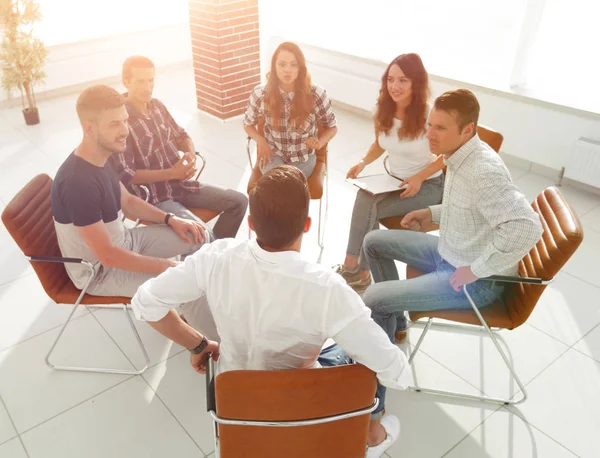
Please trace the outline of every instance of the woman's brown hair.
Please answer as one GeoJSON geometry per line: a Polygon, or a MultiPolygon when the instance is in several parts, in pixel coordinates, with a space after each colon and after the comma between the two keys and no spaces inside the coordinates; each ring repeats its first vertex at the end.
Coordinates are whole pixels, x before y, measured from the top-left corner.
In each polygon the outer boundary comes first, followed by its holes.
{"type": "Polygon", "coordinates": [[[426,133],[427,102],[430,96],[430,90],[427,72],[419,55],[412,53],[399,55],[389,64],[384,73],[378,99],[376,112],[374,116],[376,136],[383,132],[388,135],[392,127],[396,110],[396,104],[393,100],[387,88],[387,82],[390,70],[393,65],[397,65],[412,84],[412,99],[410,104],[406,109],[406,115],[398,132],[398,138],[403,139],[416,139],[426,133]]]}
{"type": "Polygon", "coordinates": [[[277,75],[276,63],[278,55],[281,51],[287,51],[293,54],[298,64],[299,70],[294,89],[294,97],[292,101],[290,121],[291,125],[295,127],[302,126],[313,109],[314,102],[311,87],[311,79],[307,70],[305,57],[300,49],[296,44],[289,42],[285,42],[280,44],[272,56],[270,72],[267,75],[267,81],[265,93],[265,105],[273,121],[273,126],[278,126],[284,103],[283,99],[279,91],[279,81],[277,75]]]}

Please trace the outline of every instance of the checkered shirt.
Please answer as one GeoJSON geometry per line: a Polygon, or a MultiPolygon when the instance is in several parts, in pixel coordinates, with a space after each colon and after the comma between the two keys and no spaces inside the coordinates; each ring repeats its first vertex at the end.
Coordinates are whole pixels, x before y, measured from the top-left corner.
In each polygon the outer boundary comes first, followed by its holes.
{"type": "Polygon", "coordinates": [[[472,273],[480,278],[492,275],[515,275],[520,261],[540,239],[543,231],[539,218],[518,188],[512,182],[510,173],[497,153],[475,135],[451,156],[445,160],[447,172],[442,204],[430,207],[433,223],[440,223],[439,254],[454,267],[471,266],[472,273]]]}
{"type": "MultiPolygon", "coordinates": [[[[115,154],[111,157],[112,164],[124,185],[132,192],[143,197],[137,186],[129,184],[138,169],[158,170],[171,168],[181,159],[178,150],[178,141],[188,136],[185,130],[178,125],[162,102],[153,98],[149,103],[149,115],[145,116],[138,111],[130,104],[126,102],[126,106],[129,116],[129,127],[130,133],[127,139],[127,148],[125,153],[115,154]]],[[[161,202],[173,199],[198,190],[201,185],[196,181],[169,180],[145,184],[150,193],[149,202],[155,205],[161,202]]]]}
{"type": "Polygon", "coordinates": [[[273,126],[272,117],[265,112],[265,93],[266,85],[259,85],[251,93],[243,124],[256,127],[260,118],[264,118],[264,135],[273,153],[281,157],[285,163],[300,162],[306,162],[314,150],[307,147],[305,142],[312,137],[317,138],[317,123],[320,122],[325,128],[336,127],[336,119],[331,106],[331,102],[324,89],[317,85],[311,86],[314,103],[313,109],[302,127],[292,127],[290,122],[292,101],[294,97],[294,92],[286,93],[280,89],[280,93],[284,100],[283,113],[277,127],[273,126]]]}

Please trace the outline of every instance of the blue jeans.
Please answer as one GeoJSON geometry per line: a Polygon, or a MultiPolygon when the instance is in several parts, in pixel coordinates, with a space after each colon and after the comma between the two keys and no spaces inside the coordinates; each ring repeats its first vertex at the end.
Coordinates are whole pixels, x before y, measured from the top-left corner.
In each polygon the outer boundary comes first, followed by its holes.
{"type": "MultiPolygon", "coordinates": [[[[364,292],[363,301],[372,311],[372,318],[383,328],[393,341],[395,331],[405,330],[407,324],[404,311],[426,311],[446,309],[470,309],[471,305],[462,290],[456,291],[450,286],[449,281],[456,269],[440,257],[438,250],[438,237],[430,234],[405,230],[378,230],[369,233],[365,239],[364,250],[369,262],[375,283],[364,292]],[[394,260],[403,262],[422,271],[425,275],[412,279],[400,281],[394,260]]],[[[502,294],[504,287],[502,283],[480,280],[468,285],[469,293],[478,307],[483,307],[492,303],[502,294]]]]}
{"type": "MultiPolygon", "coordinates": [[[[376,230],[366,236],[363,248],[368,259],[375,282],[364,292],[363,301],[371,309],[373,320],[379,324],[394,343],[394,332],[404,330],[408,327],[404,311],[426,311],[446,309],[470,309],[471,306],[462,289],[457,292],[450,286],[449,281],[456,269],[440,257],[438,250],[438,237],[430,234],[405,230],[376,230]],[[400,281],[394,260],[403,262],[422,271],[425,275],[412,279],[400,281]]],[[[502,294],[504,287],[501,283],[479,280],[466,287],[474,302],[480,308],[491,304],[502,294]]],[[[385,395],[385,387],[378,385],[378,393],[385,395]]]]}
{"type": "MultiPolygon", "coordinates": [[[[322,350],[317,360],[322,367],[330,367],[344,365],[353,363],[353,361],[338,344],[334,344],[322,350]]],[[[371,420],[382,418],[385,400],[385,389],[378,382],[376,396],[379,400],[379,403],[375,411],[371,413],[371,420]]]]}

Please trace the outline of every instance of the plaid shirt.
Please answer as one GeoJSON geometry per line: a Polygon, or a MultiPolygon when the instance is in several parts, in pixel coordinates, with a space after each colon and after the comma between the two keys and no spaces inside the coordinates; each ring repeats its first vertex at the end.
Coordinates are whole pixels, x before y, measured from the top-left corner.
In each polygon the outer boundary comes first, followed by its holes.
{"type": "Polygon", "coordinates": [[[311,86],[314,103],[313,109],[302,127],[292,127],[290,122],[292,101],[294,97],[294,92],[286,93],[280,89],[280,93],[284,101],[283,113],[279,121],[279,126],[273,127],[272,117],[265,110],[265,93],[266,85],[259,85],[251,93],[243,124],[250,126],[256,126],[260,118],[264,118],[264,135],[273,153],[281,157],[285,163],[298,162],[306,162],[310,154],[314,154],[314,150],[307,147],[305,142],[312,137],[317,138],[317,122],[321,123],[327,128],[336,127],[336,119],[331,106],[331,102],[324,89],[316,85],[311,86]]]}
{"type": "MultiPolygon", "coordinates": [[[[158,99],[152,99],[148,104],[149,116],[143,115],[130,104],[126,102],[126,106],[129,116],[129,124],[130,134],[127,139],[127,148],[125,153],[116,154],[112,156],[112,164],[117,171],[123,184],[132,192],[139,196],[143,196],[139,187],[130,183],[137,170],[142,169],[158,170],[171,168],[181,159],[178,150],[178,143],[181,139],[189,137],[183,128],[177,124],[165,106],[158,99]]],[[[189,192],[198,191],[200,184],[196,181],[171,180],[144,184],[150,190],[149,202],[155,204],[183,196],[189,192]]]]}
{"type": "Polygon", "coordinates": [[[442,204],[430,207],[433,223],[440,223],[439,252],[442,258],[455,267],[470,266],[473,274],[480,278],[492,275],[515,275],[520,261],[540,239],[543,231],[539,218],[525,198],[512,182],[510,174],[498,154],[476,135],[446,160],[447,170],[442,204]]]}

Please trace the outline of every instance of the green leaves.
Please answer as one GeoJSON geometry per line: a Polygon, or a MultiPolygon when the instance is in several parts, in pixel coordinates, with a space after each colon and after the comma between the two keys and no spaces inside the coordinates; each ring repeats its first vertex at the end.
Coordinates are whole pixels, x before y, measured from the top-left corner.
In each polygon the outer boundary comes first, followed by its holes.
{"type": "Polygon", "coordinates": [[[16,90],[20,91],[25,109],[25,100],[27,100],[27,108],[35,108],[35,98],[33,92],[33,86],[42,82],[46,76],[43,70],[48,53],[41,40],[33,35],[34,23],[40,20],[42,16],[39,5],[33,0],[0,0],[0,27],[4,33],[0,55],[0,67],[2,71],[1,86],[10,93],[16,90]]]}

